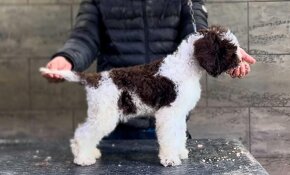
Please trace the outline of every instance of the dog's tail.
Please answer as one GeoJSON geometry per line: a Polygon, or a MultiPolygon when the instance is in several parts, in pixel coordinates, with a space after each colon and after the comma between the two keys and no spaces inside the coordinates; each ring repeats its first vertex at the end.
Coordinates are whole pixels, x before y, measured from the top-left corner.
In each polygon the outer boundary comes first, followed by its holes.
{"type": "Polygon", "coordinates": [[[42,67],[38,70],[42,73],[49,74],[54,74],[59,75],[65,79],[66,80],[70,82],[80,82],[81,80],[80,75],[78,73],[68,70],[51,70],[47,68],[42,67]]]}

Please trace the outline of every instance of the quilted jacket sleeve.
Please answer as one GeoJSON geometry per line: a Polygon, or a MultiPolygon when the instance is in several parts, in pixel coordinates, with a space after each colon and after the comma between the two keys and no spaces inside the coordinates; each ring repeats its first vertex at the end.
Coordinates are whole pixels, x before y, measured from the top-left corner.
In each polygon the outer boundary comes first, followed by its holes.
{"type": "Polygon", "coordinates": [[[194,13],[194,17],[197,29],[197,30],[205,28],[208,28],[208,24],[207,17],[208,19],[208,14],[207,10],[205,6],[204,0],[192,0],[193,5],[192,6],[194,13]]]}
{"type": "Polygon", "coordinates": [[[204,0],[182,0],[180,26],[180,39],[182,39],[188,35],[189,34],[195,32],[200,29],[209,27],[208,26],[207,17],[207,13],[206,9],[204,5],[204,0]]]}
{"type": "Polygon", "coordinates": [[[57,56],[63,56],[73,64],[73,70],[78,71],[82,71],[89,67],[90,65],[96,58],[99,53],[100,36],[99,35],[100,11],[99,13],[98,5],[96,0],[83,0],[80,5],[79,11],[76,19],[76,23],[71,33],[69,38],[61,49],[55,54],[51,57],[53,58],[57,56]]]}

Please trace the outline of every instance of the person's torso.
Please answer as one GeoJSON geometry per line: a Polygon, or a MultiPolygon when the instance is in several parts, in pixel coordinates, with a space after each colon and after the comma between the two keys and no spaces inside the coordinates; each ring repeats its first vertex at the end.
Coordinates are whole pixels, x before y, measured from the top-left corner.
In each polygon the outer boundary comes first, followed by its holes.
{"type": "Polygon", "coordinates": [[[101,71],[116,67],[124,67],[148,63],[154,60],[161,58],[170,53],[174,52],[180,41],[179,35],[179,28],[181,5],[181,0],[101,0],[98,5],[101,15],[101,22],[100,39],[101,43],[100,54],[98,58],[98,71],[101,71]]]}

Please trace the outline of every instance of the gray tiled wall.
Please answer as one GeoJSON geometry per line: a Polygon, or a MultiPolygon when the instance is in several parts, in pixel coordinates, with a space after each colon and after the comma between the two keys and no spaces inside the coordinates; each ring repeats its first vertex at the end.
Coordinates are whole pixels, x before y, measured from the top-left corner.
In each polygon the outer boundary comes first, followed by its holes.
{"type": "Polygon", "coordinates": [[[239,38],[242,47],[247,50],[257,59],[257,63],[253,65],[251,74],[246,79],[232,79],[227,76],[223,76],[218,79],[207,77],[206,82],[207,87],[202,88],[206,91],[206,106],[194,111],[189,123],[189,127],[195,137],[229,137],[238,138],[244,142],[249,148],[255,157],[266,167],[270,174],[284,175],[289,174],[290,170],[289,160],[290,154],[290,117],[289,112],[290,98],[290,83],[289,78],[290,72],[290,1],[268,0],[226,0],[208,0],[207,3],[210,24],[222,24],[230,27],[236,34],[239,38]]]}
{"type": "MultiPolygon", "coordinates": [[[[206,4],[209,14],[209,24],[219,24],[227,26],[236,33],[243,48],[251,53],[258,60],[257,64],[253,65],[251,74],[245,79],[233,79],[225,75],[217,79],[212,78],[205,75],[202,80],[203,90],[202,98],[196,110],[193,111],[188,126],[194,138],[209,138],[228,137],[240,139],[272,174],[287,174],[290,170],[289,162],[290,158],[290,85],[289,77],[290,73],[290,1],[283,0],[208,0],[206,4]]],[[[83,89],[77,85],[69,84],[49,84],[38,74],[38,67],[45,65],[50,55],[56,51],[63,43],[67,37],[72,26],[80,0],[0,0],[0,116],[0,134],[1,138],[32,137],[50,139],[70,137],[76,124],[84,118],[86,105],[83,89]]]]}

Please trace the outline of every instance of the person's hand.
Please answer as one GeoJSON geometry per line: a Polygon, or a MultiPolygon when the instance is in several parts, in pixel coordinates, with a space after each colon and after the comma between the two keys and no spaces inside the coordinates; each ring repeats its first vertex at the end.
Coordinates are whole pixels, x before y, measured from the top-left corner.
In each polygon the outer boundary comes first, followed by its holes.
{"type": "Polygon", "coordinates": [[[228,70],[227,72],[232,78],[236,78],[237,77],[242,78],[244,77],[251,71],[250,64],[252,64],[256,63],[256,60],[248,54],[241,48],[237,48],[239,49],[239,53],[237,54],[241,55],[241,61],[238,66],[238,67],[228,70]]]}
{"type": "MultiPolygon", "coordinates": [[[[55,70],[71,70],[72,68],[72,66],[70,62],[65,58],[61,56],[59,56],[54,58],[49,62],[48,62],[46,66],[48,69],[55,70]]],[[[52,74],[43,74],[42,73],[43,77],[47,78],[50,82],[59,82],[63,81],[63,79],[60,75],[52,74]]]]}

